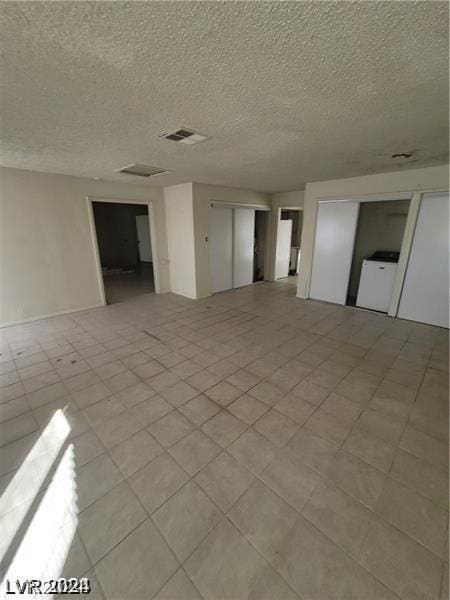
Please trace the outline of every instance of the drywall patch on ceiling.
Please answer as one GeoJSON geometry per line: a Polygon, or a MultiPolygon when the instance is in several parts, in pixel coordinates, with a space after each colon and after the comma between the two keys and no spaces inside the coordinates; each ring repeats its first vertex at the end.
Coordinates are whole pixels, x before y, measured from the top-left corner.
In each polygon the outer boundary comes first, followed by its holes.
{"type": "Polygon", "coordinates": [[[7,2],[2,4],[2,143],[0,160],[4,166],[121,181],[124,176],[112,171],[132,157],[137,163],[163,165],[172,172],[161,178],[149,178],[145,185],[167,185],[193,181],[266,191],[298,189],[308,182],[437,164],[448,161],[448,3],[442,2],[73,2],[7,2]],[[178,143],[163,143],[158,136],[179,121],[211,136],[208,143],[196,145],[192,153],[178,143]],[[390,157],[400,149],[421,148],[414,160],[400,164],[390,157]]]}

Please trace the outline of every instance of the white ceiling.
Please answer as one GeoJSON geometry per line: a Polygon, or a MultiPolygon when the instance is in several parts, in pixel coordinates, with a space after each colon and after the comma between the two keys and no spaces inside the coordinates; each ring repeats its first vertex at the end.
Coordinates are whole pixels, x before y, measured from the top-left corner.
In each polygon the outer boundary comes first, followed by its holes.
{"type": "Polygon", "coordinates": [[[2,24],[0,36],[3,51],[2,92],[2,137],[1,164],[12,167],[141,183],[147,180],[113,173],[115,169],[134,162],[172,169],[173,173],[148,180],[148,186],[194,181],[269,191],[301,189],[305,182],[445,163],[448,159],[448,2],[196,2],[172,2],[1,2],[2,24]],[[159,135],[181,125],[212,136],[209,141],[190,146],[159,139],[159,135]],[[408,161],[392,160],[392,153],[416,151],[408,161]]]}

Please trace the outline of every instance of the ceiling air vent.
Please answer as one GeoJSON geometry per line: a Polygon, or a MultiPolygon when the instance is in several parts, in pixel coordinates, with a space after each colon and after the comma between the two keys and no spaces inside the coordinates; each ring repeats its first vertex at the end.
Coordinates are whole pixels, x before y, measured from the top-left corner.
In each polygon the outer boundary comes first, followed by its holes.
{"type": "Polygon", "coordinates": [[[143,177],[147,178],[152,176],[161,174],[169,172],[164,169],[159,168],[141,164],[131,164],[117,170],[114,172],[143,177]]]}
{"type": "Polygon", "coordinates": [[[186,128],[181,128],[158,136],[169,140],[192,145],[204,141],[208,139],[208,137],[204,135],[186,128]]]}

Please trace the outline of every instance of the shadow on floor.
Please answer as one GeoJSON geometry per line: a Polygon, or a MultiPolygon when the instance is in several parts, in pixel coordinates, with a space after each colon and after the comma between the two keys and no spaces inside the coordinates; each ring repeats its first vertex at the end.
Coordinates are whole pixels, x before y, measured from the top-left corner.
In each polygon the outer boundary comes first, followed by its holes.
{"type": "Polygon", "coordinates": [[[153,263],[139,263],[133,272],[103,272],[103,279],[107,304],[114,304],[134,297],[146,293],[154,293],[154,284],[153,263]]]}

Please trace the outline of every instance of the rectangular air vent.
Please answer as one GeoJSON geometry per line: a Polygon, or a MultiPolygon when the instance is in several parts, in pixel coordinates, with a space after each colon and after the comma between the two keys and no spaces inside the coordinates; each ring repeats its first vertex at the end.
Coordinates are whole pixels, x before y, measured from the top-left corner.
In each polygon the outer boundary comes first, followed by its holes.
{"type": "Polygon", "coordinates": [[[159,168],[141,164],[131,164],[116,170],[116,172],[131,175],[143,177],[149,177],[165,173],[168,173],[168,171],[164,169],[159,168]]]}
{"type": "Polygon", "coordinates": [[[159,137],[173,141],[179,142],[185,144],[195,144],[204,141],[208,139],[208,137],[204,135],[186,128],[182,128],[160,135],[159,137]]]}

